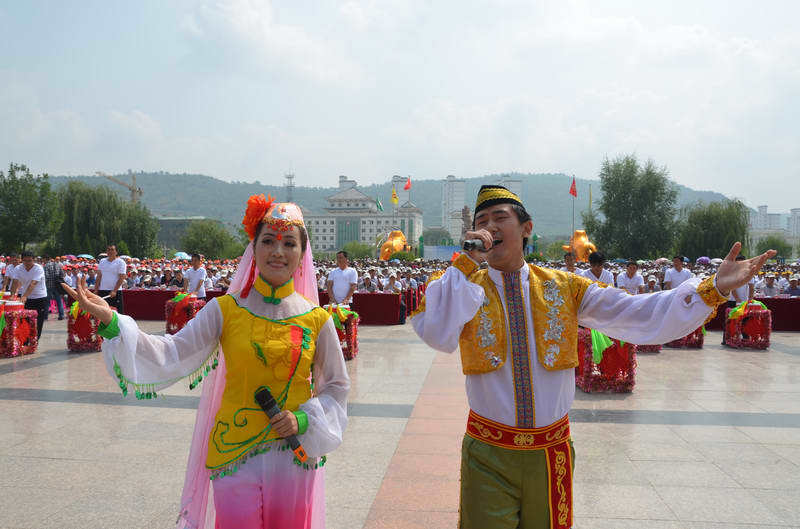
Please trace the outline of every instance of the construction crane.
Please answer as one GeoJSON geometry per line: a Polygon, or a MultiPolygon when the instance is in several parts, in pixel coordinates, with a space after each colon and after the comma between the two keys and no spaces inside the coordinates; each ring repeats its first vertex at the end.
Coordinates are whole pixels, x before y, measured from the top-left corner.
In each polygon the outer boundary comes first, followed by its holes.
{"type": "Polygon", "coordinates": [[[143,194],[142,188],[136,185],[136,179],[135,174],[131,174],[132,184],[129,184],[118,179],[110,175],[103,172],[97,171],[96,175],[104,177],[109,180],[130,190],[132,203],[137,203],[143,194]]]}

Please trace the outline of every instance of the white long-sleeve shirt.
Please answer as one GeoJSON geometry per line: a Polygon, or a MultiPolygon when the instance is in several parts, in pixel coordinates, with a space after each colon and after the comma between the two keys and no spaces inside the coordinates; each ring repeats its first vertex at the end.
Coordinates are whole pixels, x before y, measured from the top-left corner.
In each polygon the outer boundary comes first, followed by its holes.
{"type": "MultiPolygon", "coordinates": [[[[691,279],[674,290],[633,296],[618,288],[602,288],[592,283],[586,290],[578,311],[578,324],[599,330],[612,337],[638,344],[660,344],[688,334],[699,327],[711,313],[711,309],[696,292],[699,280],[691,279]]],[[[449,267],[441,278],[430,283],[425,292],[425,310],[410,319],[415,331],[431,348],[449,353],[457,350],[463,326],[475,316],[484,297],[483,287],[472,282],[456,267],[449,267]]],[[[538,360],[531,309],[528,264],[519,269],[524,302],[535,409],[535,427],[546,427],[564,416],[571,408],[575,392],[574,369],[551,371],[545,369],[538,360]]],[[[497,370],[483,374],[466,376],[466,390],[470,408],[484,417],[511,426],[516,425],[516,411],[510,337],[507,333],[507,361],[497,370]]],[[[501,272],[489,267],[488,274],[496,287],[506,314],[507,309],[501,272]]]]}

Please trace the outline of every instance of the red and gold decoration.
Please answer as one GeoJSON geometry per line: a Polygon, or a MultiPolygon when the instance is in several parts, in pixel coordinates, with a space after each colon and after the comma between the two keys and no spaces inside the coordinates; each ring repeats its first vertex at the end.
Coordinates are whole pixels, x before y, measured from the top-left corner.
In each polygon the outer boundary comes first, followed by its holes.
{"type": "Polygon", "coordinates": [[[723,339],[726,345],[736,348],[768,349],[770,343],[772,320],[771,311],[762,303],[751,299],[750,302],[744,302],[731,309],[727,308],[723,339]]]}
{"type": "Polygon", "coordinates": [[[33,310],[25,310],[22,302],[16,301],[6,301],[0,304],[0,357],[15,357],[35,353],[38,344],[37,333],[37,312],[33,310]]]}
{"type": "Polygon", "coordinates": [[[560,529],[569,529],[573,526],[572,519],[572,456],[569,443],[570,437],[569,419],[566,415],[549,426],[538,428],[517,428],[493,421],[470,410],[467,422],[466,434],[477,440],[490,445],[512,450],[545,450],[547,463],[548,485],[548,497],[550,506],[551,528],[560,529]]]}
{"type": "Polygon", "coordinates": [[[351,360],[358,355],[358,324],[360,320],[358,313],[352,311],[341,305],[325,305],[325,309],[331,314],[339,338],[342,351],[345,360],[351,360]]]}
{"type": "Polygon", "coordinates": [[[181,330],[196,314],[205,304],[205,300],[198,300],[195,296],[191,296],[186,293],[179,292],[176,296],[166,302],[165,306],[166,326],[166,334],[175,334],[181,330]]]}
{"type": "Polygon", "coordinates": [[[575,370],[576,385],[585,392],[608,392],[625,393],[632,392],[635,385],[636,354],[637,346],[633,344],[610,338],[597,331],[584,328],[578,328],[578,357],[579,363],[575,370]]]}
{"type": "Polygon", "coordinates": [[[103,338],[97,332],[100,321],[95,318],[85,311],[80,311],[77,300],[71,306],[68,312],[67,331],[67,349],[72,352],[83,352],[100,351],[102,348],[103,338]]]}
{"type": "Polygon", "coordinates": [[[569,245],[563,245],[562,248],[565,252],[572,252],[577,262],[587,262],[590,254],[597,251],[596,246],[589,240],[585,230],[575,230],[572,236],[571,236],[569,245]]]}

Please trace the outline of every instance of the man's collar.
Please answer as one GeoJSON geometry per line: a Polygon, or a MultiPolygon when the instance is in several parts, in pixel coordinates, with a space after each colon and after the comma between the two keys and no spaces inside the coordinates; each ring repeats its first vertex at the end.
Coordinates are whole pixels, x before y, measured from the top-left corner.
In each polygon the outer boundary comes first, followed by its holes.
{"type": "MultiPolygon", "coordinates": [[[[491,279],[497,283],[502,283],[502,279],[504,272],[495,269],[489,265],[487,269],[491,279]]],[[[522,265],[515,273],[521,273],[529,268],[528,263],[523,261],[522,265]]]]}
{"type": "Polygon", "coordinates": [[[262,279],[260,275],[257,275],[253,287],[263,296],[265,303],[278,305],[282,299],[294,293],[294,285],[293,278],[291,278],[285,283],[277,287],[274,287],[262,279]]]}

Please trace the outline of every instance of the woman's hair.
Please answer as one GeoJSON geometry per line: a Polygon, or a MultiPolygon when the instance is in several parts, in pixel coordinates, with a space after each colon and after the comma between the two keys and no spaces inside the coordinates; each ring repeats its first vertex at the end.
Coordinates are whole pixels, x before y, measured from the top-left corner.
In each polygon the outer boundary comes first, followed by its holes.
{"type": "MultiPolygon", "coordinates": [[[[305,254],[308,239],[308,235],[306,230],[304,226],[300,225],[296,225],[298,228],[300,235],[301,255],[305,254]]],[[[256,240],[260,235],[261,231],[266,224],[267,223],[261,222],[257,227],[255,232],[255,236],[253,240],[254,244],[256,240]]]]}

